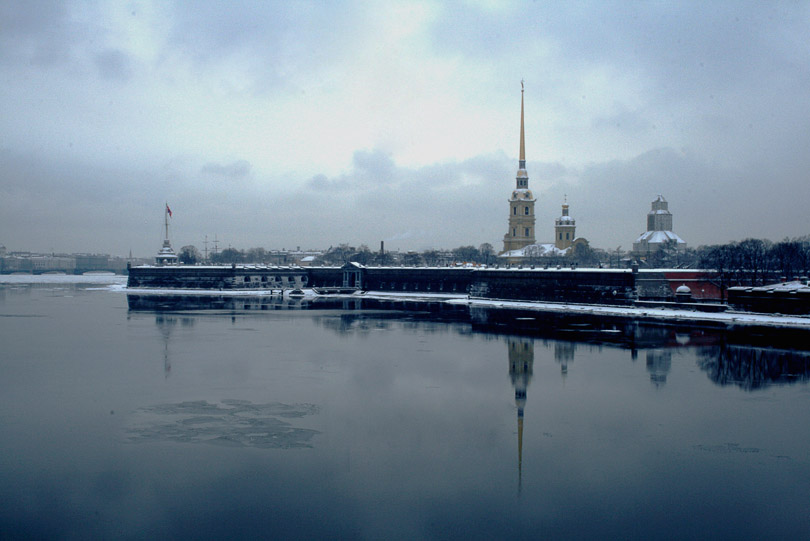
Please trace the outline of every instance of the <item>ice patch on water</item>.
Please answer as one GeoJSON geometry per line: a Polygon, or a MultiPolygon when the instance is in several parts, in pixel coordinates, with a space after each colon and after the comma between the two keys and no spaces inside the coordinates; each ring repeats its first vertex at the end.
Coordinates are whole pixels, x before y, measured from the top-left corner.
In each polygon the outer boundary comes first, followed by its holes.
{"type": "Polygon", "coordinates": [[[43,274],[39,275],[25,274],[0,274],[0,284],[103,284],[126,285],[127,277],[122,275],[108,274],[94,274],[78,275],[56,274],[43,274]]]}
{"type": "Polygon", "coordinates": [[[753,447],[742,447],[737,443],[725,443],[727,444],[713,445],[698,445],[692,446],[697,450],[713,453],[725,454],[730,453],[738,453],[742,454],[755,453],[759,453],[761,449],[753,447]]]}
{"type": "Polygon", "coordinates": [[[142,408],[133,413],[125,438],[128,442],[142,443],[167,441],[181,443],[204,443],[229,446],[285,449],[312,447],[311,440],[320,431],[296,427],[278,418],[298,418],[317,413],[317,406],[310,404],[287,404],[277,403],[255,404],[248,401],[227,399],[214,404],[204,401],[189,401],[171,404],[161,404],[142,408]]]}

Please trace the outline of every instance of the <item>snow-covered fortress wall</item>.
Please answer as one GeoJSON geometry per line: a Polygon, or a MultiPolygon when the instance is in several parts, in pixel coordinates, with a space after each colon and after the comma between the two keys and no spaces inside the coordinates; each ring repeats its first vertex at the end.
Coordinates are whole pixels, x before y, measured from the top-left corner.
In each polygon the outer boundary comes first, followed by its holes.
{"type": "Polygon", "coordinates": [[[129,268],[128,288],[191,289],[211,289],[220,290],[243,289],[292,289],[298,287],[308,287],[309,277],[307,270],[295,267],[233,266],[149,266],[133,267],[129,268]]]}
{"type": "MultiPolygon", "coordinates": [[[[361,290],[397,293],[454,294],[493,299],[612,304],[630,304],[638,298],[636,274],[629,270],[587,269],[501,269],[466,267],[363,267],[353,263],[339,267],[190,266],[156,266],[132,267],[129,272],[128,287],[135,288],[232,290],[237,289],[290,289],[298,287],[335,288],[350,286],[361,290]]],[[[665,283],[658,289],[665,292],[672,289],[665,283]]]]}

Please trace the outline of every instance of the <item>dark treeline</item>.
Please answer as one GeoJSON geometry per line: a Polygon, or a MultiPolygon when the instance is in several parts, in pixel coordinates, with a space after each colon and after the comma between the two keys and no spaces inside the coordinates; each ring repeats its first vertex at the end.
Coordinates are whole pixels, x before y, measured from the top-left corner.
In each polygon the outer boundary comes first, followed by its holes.
{"type": "MultiPolygon", "coordinates": [[[[620,247],[613,250],[593,249],[586,243],[576,244],[563,256],[529,250],[521,264],[535,266],[569,265],[583,267],[627,267],[636,260],[644,268],[687,268],[715,270],[723,288],[739,285],[759,285],[809,276],[810,272],[810,235],[776,242],[751,238],[736,242],[678,250],[676,245],[666,246],[652,254],[638,254],[622,251],[620,247]]],[[[484,243],[479,246],[467,245],[448,250],[427,250],[420,252],[385,252],[373,251],[365,244],[355,247],[345,243],[331,247],[312,261],[317,265],[342,265],[348,262],[356,262],[363,265],[445,266],[458,264],[503,265],[492,244],[484,243]]],[[[242,250],[230,248],[209,255],[208,263],[217,264],[254,264],[287,265],[296,263],[292,255],[285,251],[269,251],[259,247],[242,250]]],[[[180,261],[186,265],[206,262],[196,246],[183,246],[179,254],[180,261]]]]}
{"type": "Polygon", "coordinates": [[[697,251],[699,267],[717,271],[723,287],[742,285],[756,286],[779,281],[806,278],[810,271],[810,235],[774,243],[768,240],[750,238],[740,241],[721,245],[701,246],[697,251]]]}
{"type": "Polygon", "coordinates": [[[317,259],[315,263],[327,265],[341,265],[347,262],[355,262],[366,265],[442,266],[459,263],[494,264],[496,260],[496,254],[492,245],[488,243],[484,243],[477,248],[473,246],[463,246],[450,250],[428,250],[421,252],[373,252],[365,245],[356,248],[343,244],[336,247],[332,247],[317,259]]]}

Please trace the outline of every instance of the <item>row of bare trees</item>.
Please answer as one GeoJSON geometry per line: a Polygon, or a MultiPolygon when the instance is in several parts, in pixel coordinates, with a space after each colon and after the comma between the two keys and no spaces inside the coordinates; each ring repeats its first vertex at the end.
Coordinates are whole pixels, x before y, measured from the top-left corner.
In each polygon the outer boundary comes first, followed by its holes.
{"type": "MultiPolygon", "coordinates": [[[[744,285],[761,285],[784,279],[789,280],[810,274],[810,235],[773,243],[769,240],[752,238],[720,245],[711,245],[680,251],[675,246],[662,248],[643,262],[650,267],[674,267],[711,269],[717,272],[723,286],[744,285]]],[[[329,265],[341,265],[347,262],[355,262],[365,265],[443,266],[464,263],[493,265],[498,263],[497,253],[491,244],[485,242],[479,246],[468,245],[449,250],[428,250],[421,252],[391,253],[372,252],[366,244],[355,247],[345,244],[331,247],[316,260],[316,264],[329,265]]],[[[576,245],[564,255],[553,255],[529,250],[524,261],[527,265],[575,264],[579,266],[626,266],[625,252],[618,248],[614,251],[594,250],[584,243],[576,245]]],[[[271,252],[261,248],[241,250],[230,247],[209,256],[209,262],[217,264],[244,263],[288,264],[286,252],[271,252]]],[[[183,246],[178,256],[184,264],[202,263],[203,257],[195,246],[183,246]]]]}
{"type": "Polygon", "coordinates": [[[793,280],[799,278],[806,278],[810,272],[810,236],[803,236],[774,243],[766,239],[757,239],[751,238],[722,245],[702,246],[697,249],[698,263],[701,268],[717,271],[723,286],[748,285],[755,286],[785,280],[793,280]]]}

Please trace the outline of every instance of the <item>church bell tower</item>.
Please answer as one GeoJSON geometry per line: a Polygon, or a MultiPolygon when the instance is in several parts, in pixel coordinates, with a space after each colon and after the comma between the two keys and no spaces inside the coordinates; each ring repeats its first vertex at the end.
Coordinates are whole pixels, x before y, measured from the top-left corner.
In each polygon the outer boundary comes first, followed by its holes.
{"type": "Polygon", "coordinates": [[[509,200],[509,228],[504,238],[504,252],[520,249],[535,243],[535,217],[534,208],[536,200],[528,186],[528,176],[525,166],[525,153],[523,80],[521,82],[520,146],[519,165],[516,178],[516,187],[509,200]]]}
{"type": "Polygon", "coordinates": [[[569,214],[569,206],[566,200],[562,206],[562,215],[555,220],[555,247],[561,250],[564,250],[572,246],[575,236],[575,230],[576,224],[574,219],[569,214]]]}

